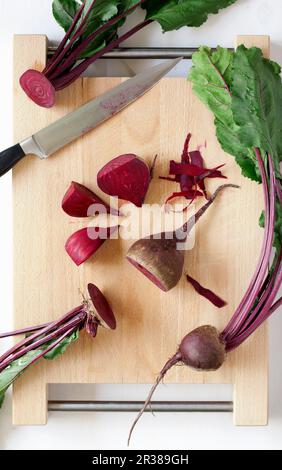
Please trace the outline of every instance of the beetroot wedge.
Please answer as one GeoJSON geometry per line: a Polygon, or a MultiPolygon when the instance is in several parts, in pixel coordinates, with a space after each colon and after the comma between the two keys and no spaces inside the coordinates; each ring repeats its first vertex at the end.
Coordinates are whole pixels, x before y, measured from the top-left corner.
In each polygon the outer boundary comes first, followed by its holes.
{"type": "Polygon", "coordinates": [[[91,210],[91,206],[97,205],[97,209],[101,205],[101,212],[104,208],[108,213],[112,212],[110,206],[106,203],[94,193],[83,185],[76,182],[72,182],[62,201],[62,209],[69,215],[73,217],[86,217],[94,215],[91,210]]]}
{"type": "Polygon", "coordinates": [[[79,266],[90,258],[103,244],[110,237],[113,232],[117,230],[117,227],[113,227],[108,229],[94,228],[84,228],[76,232],[70,236],[65,245],[65,248],[68,254],[78,267],[79,266]],[[94,237],[94,232],[99,230],[99,236],[94,237]]]}
{"type": "Polygon", "coordinates": [[[149,186],[151,179],[151,170],[145,161],[133,154],[125,154],[115,158],[106,164],[99,172],[97,176],[97,182],[100,189],[107,194],[132,203],[139,207],[143,205],[149,186]]]}

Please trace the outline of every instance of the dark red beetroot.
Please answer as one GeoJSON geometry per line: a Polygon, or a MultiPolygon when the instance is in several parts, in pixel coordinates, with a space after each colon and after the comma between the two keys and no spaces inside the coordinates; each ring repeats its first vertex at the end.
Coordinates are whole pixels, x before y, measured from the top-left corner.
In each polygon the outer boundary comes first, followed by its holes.
{"type": "MultiPolygon", "coordinates": [[[[72,182],[62,201],[62,209],[69,215],[73,217],[84,217],[93,216],[97,214],[110,213],[118,216],[118,210],[113,209],[93,192],[84,186],[76,182],[72,182]]],[[[106,229],[92,227],[90,228],[84,228],[76,232],[70,236],[65,245],[65,249],[77,266],[79,266],[92,256],[102,245],[117,229],[117,227],[113,227],[106,229]]]]}
{"type": "Polygon", "coordinates": [[[46,108],[50,108],[54,105],[55,101],[55,89],[53,85],[43,73],[36,70],[29,69],[20,78],[20,84],[22,88],[30,99],[40,106],[46,108]]]}
{"type": "Polygon", "coordinates": [[[144,238],[139,240],[132,245],[127,254],[127,260],[132,264],[159,288],[166,292],[176,286],[182,276],[184,261],[184,257],[185,251],[177,249],[177,246],[180,241],[184,243],[195,224],[213,202],[221,191],[226,188],[233,187],[238,188],[238,186],[229,184],[220,186],[210,198],[206,204],[200,208],[196,214],[192,216],[182,228],[185,238],[180,240],[178,232],[172,233],[164,233],[144,238]]]}
{"type": "Polygon", "coordinates": [[[79,266],[89,259],[117,229],[117,227],[113,227],[106,229],[92,227],[90,228],[85,228],[81,229],[70,236],[65,245],[65,248],[68,254],[78,267],[79,266]]]}
{"type": "Polygon", "coordinates": [[[62,209],[69,215],[73,217],[87,217],[91,215],[94,215],[91,210],[91,205],[96,205],[101,206],[101,213],[103,209],[108,213],[113,212],[109,205],[106,203],[94,193],[86,187],[76,182],[72,182],[62,201],[62,209]]]}
{"type": "Polygon", "coordinates": [[[129,444],[134,428],[144,412],[149,405],[152,397],[157,387],[171,368],[177,364],[181,363],[196,370],[203,371],[213,371],[219,369],[222,365],[226,357],[225,343],[221,340],[219,332],[215,327],[209,325],[205,325],[195,329],[185,336],[182,340],[177,351],[166,363],[159,374],[147,398],[143,407],[134,422],[130,430],[128,441],[129,444]]]}
{"type": "Polygon", "coordinates": [[[98,172],[97,179],[97,183],[100,189],[105,193],[133,203],[138,207],[141,207],[144,202],[149,186],[151,179],[151,172],[149,167],[145,161],[133,154],[125,154],[115,158],[109,162],[98,172]]]}
{"type": "Polygon", "coordinates": [[[103,323],[104,323],[111,329],[116,329],[116,320],[113,312],[107,300],[98,287],[93,284],[88,284],[88,292],[96,312],[95,312],[103,323]]]}

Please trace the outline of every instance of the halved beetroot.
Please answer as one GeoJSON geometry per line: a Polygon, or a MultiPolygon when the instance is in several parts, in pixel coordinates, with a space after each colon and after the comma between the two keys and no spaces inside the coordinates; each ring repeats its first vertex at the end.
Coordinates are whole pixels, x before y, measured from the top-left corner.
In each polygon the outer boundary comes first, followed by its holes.
{"type": "Polygon", "coordinates": [[[139,207],[143,205],[151,180],[151,170],[145,161],[134,154],[125,154],[115,158],[109,162],[98,172],[97,179],[98,186],[104,193],[132,203],[139,207]]]}
{"type": "Polygon", "coordinates": [[[22,88],[29,98],[33,101],[38,105],[45,108],[51,108],[55,103],[55,88],[45,75],[37,70],[29,69],[20,77],[20,84],[22,88]]]}
{"type": "Polygon", "coordinates": [[[100,290],[95,285],[90,283],[88,286],[88,292],[96,312],[98,316],[108,327],[112,329],[116,329],[116,320],[113,312],[107,300],[100,290]]]}

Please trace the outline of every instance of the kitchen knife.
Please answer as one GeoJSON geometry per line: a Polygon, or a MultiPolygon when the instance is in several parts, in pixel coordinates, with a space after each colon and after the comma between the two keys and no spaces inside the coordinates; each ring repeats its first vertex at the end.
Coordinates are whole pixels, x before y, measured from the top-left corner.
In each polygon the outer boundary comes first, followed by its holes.
{"type": "Polygon", "coordinates": [[[34,155],[42,159],[46,158],[69,143],[95,128],[100,124],[119,112],[144,94],[149,90],[179,62],[183,58],[178,58],[152,67],[129,79],[50,125],[23,141],[0,153],[0,177],[7,172],[18,162],[27,155],[34,155]]]}

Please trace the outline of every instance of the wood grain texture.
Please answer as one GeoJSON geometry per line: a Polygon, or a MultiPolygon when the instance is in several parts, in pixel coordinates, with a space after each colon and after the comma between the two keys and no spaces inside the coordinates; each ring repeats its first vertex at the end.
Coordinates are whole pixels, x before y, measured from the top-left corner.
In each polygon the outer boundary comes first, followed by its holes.
{"type": "MultiPolygon", "coordinates": [[[[106,123],[45,161],[30,157],[13,170],[14,204],[14,315],[16,328],[55,319],[80,303],[78,288],[85,292],[87,282],[94,282],[103,290],[113,306],[118,320],[118,328],[114,333],[101,329],[95,341],[82,333],[79,341],[70,348],[64,356],[53,362],[42,361],[17,381],[14,387],[13,414],[14,424],[42,424],[46,422],[47,406],[46,390],[49,383],[151,383],[164,362],[175,350],[183,335],[196,326],[208,323],[222,329],[234,311],[254,271],[262,240],[262,232],[257,225],[262,206],[262,198],[257,185],[242,177],[234,159],[221,151],[215,135],[212,115],[193,94],[189,83],[183,78],[167,78],[134,104],[106,123]],[[64,244],[68,236],[84,224],[78,219],[72,219],[63,213],[60,206],[63,195],[72,180],[81,182],[102,196],[96,185],[96,174],[103,164],[118,154],[133,151],[149,163],[157,152],[159,157],[155,176],[167,174],[169,159],[179,159],[187,131],[193,132],[192,148],[207,141],[208,145],[205,155],[208,167],[226,162],[225,172],[231,182],[240,184],[241,190],[228,190],[218,199],[198,227],[195,247],[187,252],[185,269],[228,301],[228,306],[219,311],[195,293],[183,278],[179,285],[168,293],[161,292],[125,260],[125,254],[132,241],[116,240],[107,242],[91,260],[78,269],[65,254],[64,244]]],[[[266,404],[263,396],[255,393],[255,388],[267,384],[267,330],[263,328],[241,348],[230,356],[221,370],[215,373],[198,373],[183,367],[174,368],[166,377],[166,381],[172,383],[230,383],[236,385],[235,406],[235,423],[240,424],[264,424],[266,404]],[[248,410],[243,410],[242,401],[249,395],[248,410]]],[[[28,67],[43,67],[45,59],[46,38],[41,36],[16,36],[15,41],[15,142],[23,138],[119,83],[121,78],[94,78],[80,79],[69,88],[58,94],[56,107],[48,111],[40,109],[28,100],[19,88],[18,77],[28,67]]],[[[162,202],[174,188],[173,184],[154,178],[148,196],[147,202],[162,202]]],[[[211,192],[221,181],[213,180],[208,188],[211,192]]]]}

